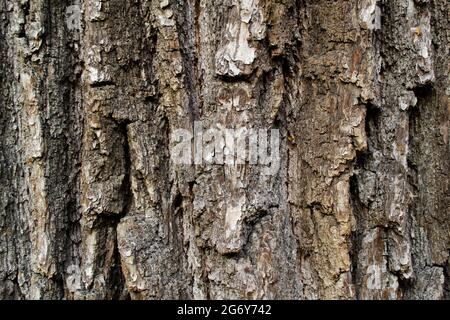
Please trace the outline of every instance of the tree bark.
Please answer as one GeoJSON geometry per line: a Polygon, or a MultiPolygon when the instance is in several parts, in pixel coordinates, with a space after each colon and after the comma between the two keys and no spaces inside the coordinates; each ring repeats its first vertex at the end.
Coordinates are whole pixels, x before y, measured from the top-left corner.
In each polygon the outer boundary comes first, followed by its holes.
{"type": "Polygon", "coordinates": [[[447,0],[137,0],[19,0],[0,0],[0,299],[446,299],[450,298],[449,136],[449,5],[447,0]],[[275,174],[264,174],[268,166],[246,162],[242,164],[175,164],[173,133],[181,129],[192,131],[200,122],[204,128],[216,126],[279,131],[280,136],[279,167],[275,174]]]}

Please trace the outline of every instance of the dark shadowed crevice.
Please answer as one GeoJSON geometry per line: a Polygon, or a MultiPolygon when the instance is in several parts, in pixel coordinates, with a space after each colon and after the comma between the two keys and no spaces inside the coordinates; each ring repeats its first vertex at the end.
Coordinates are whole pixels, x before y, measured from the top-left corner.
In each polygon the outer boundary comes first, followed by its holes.
{"type": "Polygon", "coordinates": [[[358,265],[358,254],[361,247],[361,239],[362,239],[360,222],[361,220],[361,211],[363,210],[362,205],[359,199],[358,185],[358,180],[357,175],[352,175],[350,178],[350,203],[352,207],[356,223],[356,227],[354,232],[352,232],[350,239],[350,248],[349,252],[351,264],[351,269],[350,269],[352,281],[355,289],[355,297],[358,298],[359,297],[360,285],[358,265]]]}
{"type": "Polygon", "coordinates": [[[170,211],[169,232],[171,243],[177,243],[181,240],[182,242],[182,218],[184,213],[183,204],[183,197],[180,193],[176,193],[172,201],[170,211]]]}
{"type": "Polygon", "coordinates": [[[108,86],[115,86],[116,84],[115,82],[111,81],[101,81],[93,83],[90,86],[93,88],[100,88],[108,86]]]}
{"type": "MultiPolygon", "coordinates": [[[[158,136],[158,145],[162,146],[163,150],[159,159],[159,166],[161,174],[165,181],[162,185],[162,197],[166,197],[168,205],[165,209],[163,205],[164,222],[168,231],[168,244],[173,249],[171,260],[176,270],[178,270],[176,277],[178,282],[182,284],[178,293],[179,298],[186,299],[191,296],[189,284],[192,279],[185,274],[184,237],[183,221],[186,219],[184,206],[186,201],[193,201],[193,198],[186,198],[180,189],[189,188],[189,186],[179,186],[172,179],[170,172],[172,171],[170,157],[170,128],[169,118],[165,116],[160,120],[160,125],[162,134],[158,136]]],[[[199,69],[198,57],[200,49],[200,29],[199,22],[201,11],[198,1],[170,1],[171,8],[174,8],[174,16],[176,23],[176,31],[178,38],[180,48],[181,62],[185,92],[188,98],[188,104],[187,104],[189,119],[193,129],[194,122],[200,120],[203,102],[200,90],[202,86],[202,76],[199,69]]]]}
{"type": "Polygon", "coordinates": [[[123,139],[124,172],[125,176],[121,185],[120,192],[123,197],[123,207],[122,212],[119,217],[117,217],[113,223],[115,232],[114,249],[114,257],[112,269],[111,283],[112,295],[113,299],[129,299],[130,297],[125,281],[125,277],[122,271],[120,252],[118,246],[117,227],[121,219],[129,214],[132,205],[131,174],[132,166],[129,142],[128,127],[129,122],[123,122],[118,124],[119,130],[123,139]]]}
{"type": "Polygon", "coordinates": [[[176,11],[177,32],[179,36],[180,47],[180,51],[182,58],[183,73],[185,74],[184,83],[189,99],[189,104],[191,120],[192,123],[200,118],[202,106],[201,98],[198,89],[202,87],[201,82],[202,77],[199,74],[198,58],[199,42],[197,39],[199,35],[198,21],[200,12],[200,8],[196,5],[193,6],[193,1],[184,1],[173,3],[172,4],[176,11]]]}
{"type": "MultiPolygon", "coordinates": [[[[114,253],[113,266],[111,278],[111,299],[130,300],[130,295],[127,288],[124,275],[122,271],[121,260],[120,253],[118,247],[117,234],[116,232],[116,236],[114,248],[114,253]]],[[[119,221],[118,221],[115,225],[116,230],[119,221]]]]}
{"type": "MultiPolygon", "coordinates": [[[[107,278],[105,284],[105,291],[100,293],[95,299],[122,299],[120,300],[128,299],[129,295],[122,270],[120,252],[119,254],[117,235],[117,227],[120,221],[121,216],[100,216],[96,219],[94,227],[99,231],[99,241],[106,244],[107,238],[112,234],[114,238],[110,263],[106,266],[108,271],[107,274],[107,278]]],[[[105,267],[106,250],[111,249],[104,246],[101,247],[101,253],[96,256],[95,261],[97,268],[103,270],[105,267]]],[[[88,291],[94,288],[91,286],[88,291]]]]}
{"type": "Polygon", "coordinates": [[[121,195],[123,195],[124,201],[121,217],[126,216],[129,212],[131,208],[132,202],[131,177],[131,169],[132,165],[131,160],[130,150],[128,138],[128,123],[119,123],[119,130],[123,138],[123,146],[124,168],[124,172],[125,176],[122,183],[120,190],[121,195]]]}
{"type": "Polygon", "coordinates": [[[378,136],[380,128],[380,118],[381,112],[379,108],[371,104],[366,104],[365,131],[367,139],[367,150],[363,151],[357,151],[354,163],[354,172],[349,181],[350,195],[350,204],[352,208],[352,212],[356,223],[355,229],[352,233],[350,239],[350,244],[351,272],[356,298],[359,298],[362,284],[361,282],[364,275],[365,270],[360,270],[359,265],[359,254],[362,249],[362,241],[364,234],[368,227],[369,201],[372,199],[361,199],[360,190],[364,190],[370,188],[367,178],[367,174],[372,174],[371,167],[372,169],[373,154],[378,148],[378,136]]]}

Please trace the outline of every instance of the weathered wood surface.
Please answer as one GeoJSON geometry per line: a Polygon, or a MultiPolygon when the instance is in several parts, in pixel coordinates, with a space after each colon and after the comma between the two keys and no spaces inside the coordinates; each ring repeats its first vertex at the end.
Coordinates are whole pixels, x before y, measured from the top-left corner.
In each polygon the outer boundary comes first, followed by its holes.
{"type": "Polygon", "coordinates": [[[449,4],[447,0],[159,0],[0,0],[0,299],[150,299],[173,298],[204,299],[444,299],[450,297],[449,140],[449,4]],[[263,166],[218,164],[176,165],[171,161],[173,145],[170,134],[179,129],[192,129],[196,122],[233,128],[278,129],[281,141],[279,171],[266,176],[263,166]]]}

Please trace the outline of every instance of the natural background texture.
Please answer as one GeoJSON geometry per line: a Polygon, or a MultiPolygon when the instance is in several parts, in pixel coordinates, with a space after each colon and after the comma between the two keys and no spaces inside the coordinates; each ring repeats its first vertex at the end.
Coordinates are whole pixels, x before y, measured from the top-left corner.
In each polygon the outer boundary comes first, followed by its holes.
{"type": "Polygon", "coordinates": [[[449,131],[449,2],[445,0],[69,0],[0,0],[0,299],[150,299],[173,298],[202,299],[237,298],[246,299],[446,299],[450,298],[449,131]],[[261,166],[247,165],[225,166],[215,165],[175,166],[170,160],[170,134],[177,128],[189,129],[200,119],[205,126],[216,125],[281,130],[281,170],[274,176],[263,175],[261,166]]]}

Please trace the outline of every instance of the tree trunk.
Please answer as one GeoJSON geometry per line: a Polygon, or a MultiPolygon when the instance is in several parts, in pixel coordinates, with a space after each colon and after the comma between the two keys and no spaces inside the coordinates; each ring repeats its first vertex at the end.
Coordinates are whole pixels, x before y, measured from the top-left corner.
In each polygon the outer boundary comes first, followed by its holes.
{"type": "MultiPolygon", "coordinates": [[[[447,0],[138,0],[0,0],[0,299],[380,299],[445,299],[450,297],[449,140],[449,5],[447,0]],[[279,145],[270,145],[270,155],[279,154],[275,170],[268,172],[269,163],[252,163],[249,159],[209,163],[201,152],[208,143],[204,132],[214,127],[269,133],[258,137],[257,146],[279,134],[279,145]],[[178,141],[172,137],[179,131],[193,132],[191,164],[174,162],[178,141]]],[[[213,157],[230,156],[229,139],[215,147],[213,157]]]]}

